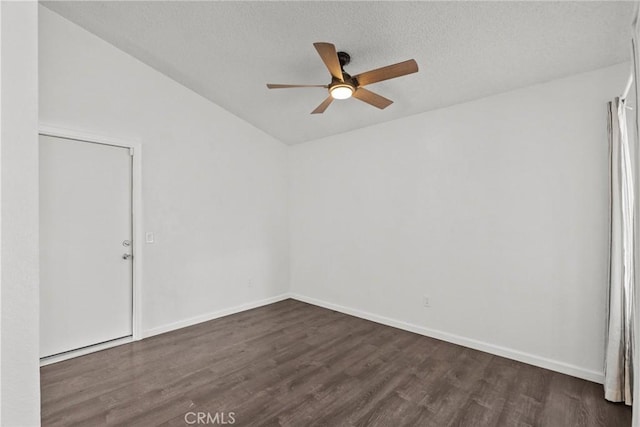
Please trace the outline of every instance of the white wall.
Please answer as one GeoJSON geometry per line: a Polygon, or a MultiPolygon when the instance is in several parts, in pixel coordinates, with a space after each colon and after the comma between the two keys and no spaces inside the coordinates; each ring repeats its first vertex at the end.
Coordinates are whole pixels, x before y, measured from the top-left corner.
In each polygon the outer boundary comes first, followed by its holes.
{"type": "Polygon", "coordinates": [[[140,139],[143,147],[142,182],[145,231],[154,231],[156,243],[143,246],[142,329],[148,332],[158,332],[192,318],[279,295],[288,291],[287,182],[287,147],[205,99],[45,8],[40,6],[40,119],[43,123],[115,137],[140,139]]]}
{"type": "Polygon", "coordinates": [[[0,248],[0,326],[0,373],[1,379],[0,396],[1,426],[23,426],[40,425],[38,339],[38,198],[37,107],[38,103],[37,82],[37,2],[0,2],[0,78],[1,97],[0,120],[0,233],[2,237],[0,248]]]}
{"type": "Polygon", "coordinates": [[[606,102],[623,91],[630,67],[624,64],[463,104],[296,146],[291,149],[291,280],[293,292],[314,301],[460,343],[595,380],[602,380],[608,213],[606,102]],[[423,308],[422,295],[430,296],[431,308],[423,308]]]}

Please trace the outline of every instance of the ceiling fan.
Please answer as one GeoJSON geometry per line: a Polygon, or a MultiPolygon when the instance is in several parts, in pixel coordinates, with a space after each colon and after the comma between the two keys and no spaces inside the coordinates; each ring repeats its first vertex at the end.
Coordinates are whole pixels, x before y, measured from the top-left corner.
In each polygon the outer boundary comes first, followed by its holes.
{"type": "Polygon", "coordinates": [[[313,87],[319,87],[328,89],[329,95],[311,114],[323,113],[334,99],[347,99],[353,97],[381,109],[387,107],[394,102],[363,87],[367,85],[417,72],[419,67],[413,59],[369,71],[352,76],[345,72],[343,66],[350,64],[350,56],[345,52],[337,52],[334,44],[322,42],[315,42],[314,46],[331,75],[331,83],[327,85],[300,85],[278,84],[266,84],[269,89],[313,87]]]}

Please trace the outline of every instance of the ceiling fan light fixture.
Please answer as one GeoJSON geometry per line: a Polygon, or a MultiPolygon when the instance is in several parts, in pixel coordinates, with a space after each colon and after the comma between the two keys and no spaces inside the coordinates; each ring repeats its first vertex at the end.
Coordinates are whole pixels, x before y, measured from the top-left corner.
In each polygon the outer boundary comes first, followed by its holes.
{"type": "Polygon", "coordinates": [[[350,98],[354,94],[354,89],[352,85],[346,84],[336,84],[330,88],[330,93],[332,98],[341,100],[350,98]]]}
{"type": "Polygon", "coordinates": [[[415,60],[411,59],[406,61],[382,67],[352,76],[345,72],[343,66],[350,64],[350,55],[342,51],[338,52],[333,44],[325,42],[317,42],[313,44],[331,77],[331,83],[327,85],[313,85],[267,84],[267,88],[272,89],[288,88],[321,87],[328,89],[329,94],[324,101],[313,110],[310,114],[322,114],[335,99],[343,100],[353,97],[381,110],[386,108],[394,102],[363,87],[364,86],[418,72],[418,66],[415,60]]]}

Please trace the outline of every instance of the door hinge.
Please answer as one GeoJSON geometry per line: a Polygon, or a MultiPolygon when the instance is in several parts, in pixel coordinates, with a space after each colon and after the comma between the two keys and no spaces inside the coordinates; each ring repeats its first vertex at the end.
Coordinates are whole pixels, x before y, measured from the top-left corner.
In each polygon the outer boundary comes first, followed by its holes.
{"type": "Polygon", "coordinates": [[[132,147],[130,147],[130,156],[134,156],[134,148],[132,147]]]}

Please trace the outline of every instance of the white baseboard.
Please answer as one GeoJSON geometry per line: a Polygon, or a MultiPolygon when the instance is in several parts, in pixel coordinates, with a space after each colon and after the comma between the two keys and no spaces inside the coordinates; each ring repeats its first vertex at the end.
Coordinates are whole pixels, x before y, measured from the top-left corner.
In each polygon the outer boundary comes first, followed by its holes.
{"type": "Polygon", "coordinates": [[[281,301],[290,298],[378,323],[463,346],[547,369],[602,384],[604,380],[604,373],[582,368],[574,365],[524,352],[449,333],[374,314],[369,312],[332,303],[295,293],[284,293],[276,296],[205,314],[143,331],[142,338],[149,337],[248,310],[281,301]]]}
{"type": "Polygon", "coordinates": [[[292,293],[288,296],[293,299],[378,323],[456,344],[543,368],[591,381],[602,384],[604,380],[604,373],[590,370],[562,362],[504,347],[424,327],[356,309],[335,304],[298,294],[292,293]]]}
{"type": "Polygon", "coordinates": [[[133,338],[130,336],[120,338],[105,342],[58,354],[41,358],[40,359],[40,367],[77,357],[114,347],[133,342],[133,338]]]}
{"type": "Polygon", "coordinates": [[[179,321],[142,331],[142,338],[146,338],[190,326],[200,323],[237,313],[288,299],[291,297],[289,293],[284,293],[279,295],[260,300],[247,303],[209,313],[204,314],[179,321]]]}

